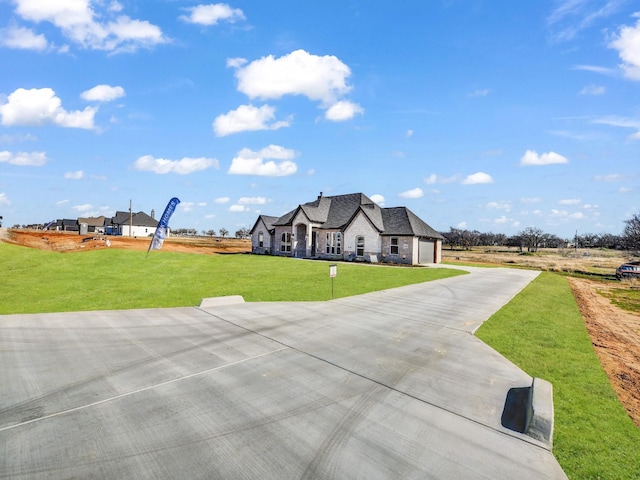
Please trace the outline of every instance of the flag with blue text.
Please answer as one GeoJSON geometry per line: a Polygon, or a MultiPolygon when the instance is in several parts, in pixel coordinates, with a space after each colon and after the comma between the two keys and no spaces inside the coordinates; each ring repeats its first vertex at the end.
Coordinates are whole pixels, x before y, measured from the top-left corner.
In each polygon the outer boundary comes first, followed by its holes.
{"type": "Polygon", "coordinates": [[[164,212],[159,222],[152,240],[147,253],[152,250],[157,250],[161,249],[165,238],[168,232],[168,226],[170,217],[171,217],[180,201],[178,198],[174,197],[169,202],[166,207],[164,212]]]}

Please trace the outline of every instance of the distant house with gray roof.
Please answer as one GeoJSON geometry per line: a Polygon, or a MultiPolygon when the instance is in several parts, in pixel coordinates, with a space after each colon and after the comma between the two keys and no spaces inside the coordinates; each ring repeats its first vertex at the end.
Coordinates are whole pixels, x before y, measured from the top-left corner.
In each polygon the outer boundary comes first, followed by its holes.
{"type": "Polygon", "coordinates": [[[144,212],[133,213],[128,211],[117,211],[114,217],[105,219],[105,224],[104,229],[106,234],[113,235],[118,235],[136,237],[146,237],[154,235],[158,225],[158,221],[154,217],[154,213],[152,209],[152,215],[150,216],[144,212]]]}
{"type": "Polygon", "coordinates": [[[315,258],[331,260],[346,260],[408,264],[440,263],[443,237],[436,231],[406,207],[382,208],[362,193],[332,196],[325,196],[321,193],[316,200],[301,205],[280,217],[260,215],[251,230],[252,248],[253,253],[306,258],[315,258]]]}

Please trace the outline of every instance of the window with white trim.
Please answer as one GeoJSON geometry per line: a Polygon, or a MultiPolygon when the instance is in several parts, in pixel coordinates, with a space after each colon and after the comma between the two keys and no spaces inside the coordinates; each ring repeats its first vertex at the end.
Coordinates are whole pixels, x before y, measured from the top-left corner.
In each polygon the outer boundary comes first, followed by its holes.
{"type": "Polygon", "coordinates": [[[356,256],[360,257],[364,256],[365,239],[364,236],[357,236],[356,239],[356,256]]]}
{"type": "Polygon", "coordinates": [[[281,236],[281,251],[286,252],[291,252],[291,233],[289,232],[283,232],[281,236]]]}
{"type": "Polygon", "coordinates": [[[259,247],[264,247],[264,235],[262,231],[261,230],[258,234],[258,243],[259,247]]]}
{"type": "Polygon", "coordinates": [[[395,255],[399,254],[399,239],[396,237],[391,237],[390,242],[390,254],[395,255]]]}
{"type": "Polygon", "coordinates": [[[326,254],[341,254],[341,232],[326,232],[326,254]]]}

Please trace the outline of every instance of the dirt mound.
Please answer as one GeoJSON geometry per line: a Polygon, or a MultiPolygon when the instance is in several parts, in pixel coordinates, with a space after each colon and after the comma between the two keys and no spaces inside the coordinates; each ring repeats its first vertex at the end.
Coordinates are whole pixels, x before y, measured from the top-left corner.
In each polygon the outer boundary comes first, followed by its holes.
{"type": "MultiPolygon", "coordinates": [[[[147,250],[152,238],[137,238],[117,236],[109,236],[94,234],[80,235],[76,232],[55,232],[31,230],[12,230],[5,230],[0,239],[2,241],[28,247],[59,252],[76,252],[110,248],[114,248],[134,250],[147,250]]],[[[164,251],[205,254],[234,253],[246,253],[251,251],[250,241],[245,239],[210,237],[170,237],[165,240],[162,249],[164,251]]]]}
{"type": "Polygon", "coordinates": [[[640,316],[625,311],[615,306],[597,291],[612,288],[600,282],[569,278],[570,284],[583,317],[594,348],[603,366],[618,397],[636,424],[640,427],[640,316]]]}

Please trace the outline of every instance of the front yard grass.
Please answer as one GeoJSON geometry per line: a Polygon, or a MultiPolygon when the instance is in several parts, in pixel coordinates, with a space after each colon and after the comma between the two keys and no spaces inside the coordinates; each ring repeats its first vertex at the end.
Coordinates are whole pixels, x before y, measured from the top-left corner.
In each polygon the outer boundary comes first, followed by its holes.
{"type": "Polygon", "coordinates": [[[477,336],[519,366],[530,375],[548,380],[553,384],[555,413],[554,454],[570,479],[625,479],[640,478],[640,455],[637,450],[640,443],[640,430],[631,420],[617,398],[597,357],[567,280],[560,275],[544,272],[515,298],[487,321],[477,332],[477,336]]]}
{"type": "MultiPolygon", "coordinates": [[[[328,262],[299,260],[280,257],[248,255],[203,255],[155,251],[148,255],[140,251],[111,249],[63,254],[0,243],[0,260],[3,282],[0,292],[0,314],[31,313],[189,306],[199,305],[203,298],[230,295],[242,295],[246,301],[316,301],[332,299],[332,288],[328,262]]],[[[465,273],[454,269],[373,266],[339,263],[333,283],[334,298],[344,297],[443,278],[465,273]]]]}

